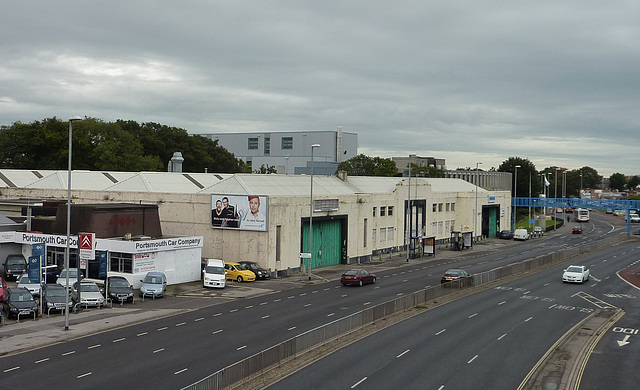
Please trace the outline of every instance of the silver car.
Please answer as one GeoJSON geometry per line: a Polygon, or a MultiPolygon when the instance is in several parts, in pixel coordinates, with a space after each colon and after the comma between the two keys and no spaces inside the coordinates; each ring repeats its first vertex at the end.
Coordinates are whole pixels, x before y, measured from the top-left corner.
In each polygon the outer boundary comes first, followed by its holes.
{"type": "Polygon", "coordinates": [[[96,283],[89,281],[80,281],[80,296],[78,300],[78,282],[73,284],[71,293],[73,302],[82,306],[92,306],[99,307],[104,305],[105,299],[96,283]]]}
{"type": "Polygon", "coordinates": [[[36,283],[31,281],[28,276],[28,274],[21,274],[17,279],[17,287],[22,287],[27,289],[34,296],[39,296],[40,294],[41,287],[40,283],[36,283]]]}
{"type": "Polygon", "coordinates": [[[158,297],[163,297],[166,290],[167,279],[164,273],[160,272],[148,272],[143,280],[141,280],[142,284],[140,290],[140,295],[143,297],[147,296],[158,297]]]}

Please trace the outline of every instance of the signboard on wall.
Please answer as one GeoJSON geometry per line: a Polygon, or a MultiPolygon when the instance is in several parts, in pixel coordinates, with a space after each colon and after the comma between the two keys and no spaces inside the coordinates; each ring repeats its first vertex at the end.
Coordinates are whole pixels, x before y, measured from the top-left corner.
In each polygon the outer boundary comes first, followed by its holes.
{"type": "Polygon", "coordinates": [[[240,196],[236,195],[212,194],[211,226],[215,228],[260,231],[267,231],[268,201],[268,197],[255,195],[244,195],[240,196]]]}

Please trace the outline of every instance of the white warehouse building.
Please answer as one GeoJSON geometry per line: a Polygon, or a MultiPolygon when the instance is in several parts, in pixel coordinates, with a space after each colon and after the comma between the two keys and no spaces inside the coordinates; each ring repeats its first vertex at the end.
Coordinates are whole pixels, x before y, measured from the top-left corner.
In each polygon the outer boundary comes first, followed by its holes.
{"type": "MultiPolygon", "coordinates": [[[[312,252],[312,268],[368,261],[379,253],[402,250],[406,247],[406,227],[410,228],[413,245],[419,245],[419,237],[430,237],[441,243],[449,240],[453,231],[467,232],[473,236],[495,237],[500,230],[509,228],[511,209],[510,191],[487,191],[461,179],[431,178],[373,177],[356,177],[317,175],[313,177],[313,251],[308,249],[311,188],[310,176],[302,175],[219,174],[209,173],[72,171],[72,198],[74,204],[120,203],[157,205],[163,235],[202,237],[202,258],[221,258],[228,261],[254,260],[273,272],[302,271],[307,260],[301,258],[301,253],[312,252]],[[410,198],[411,212],[408,224],[406,207],[410,198]]],[[[47,199],[64,200],[67,194],[67,171],[0,170],[0,200],[31,199],[47,199]]]]}

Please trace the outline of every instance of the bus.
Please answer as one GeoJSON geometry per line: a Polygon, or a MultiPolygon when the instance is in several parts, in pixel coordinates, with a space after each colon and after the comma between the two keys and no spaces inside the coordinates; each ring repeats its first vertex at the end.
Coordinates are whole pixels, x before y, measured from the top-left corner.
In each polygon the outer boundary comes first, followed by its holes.
{"type": "Polygon", "coordinates": [[[587,209],[580,208],[576,210],[576,222],[589,222],[590,220],[589,210],[587,209]]]}

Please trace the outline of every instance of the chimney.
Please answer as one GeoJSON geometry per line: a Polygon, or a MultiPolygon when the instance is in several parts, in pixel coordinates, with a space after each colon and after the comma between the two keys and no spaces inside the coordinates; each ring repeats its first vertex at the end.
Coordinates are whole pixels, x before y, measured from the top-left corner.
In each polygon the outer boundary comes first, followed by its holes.
{"type": "Polygon", "coordinates": [[[182,164],[184,160],[182,156],[181,152],[174,152],[173,156],[168,164],[168,172],[174,172],[181,173],[182,171],[182,164]]]}

